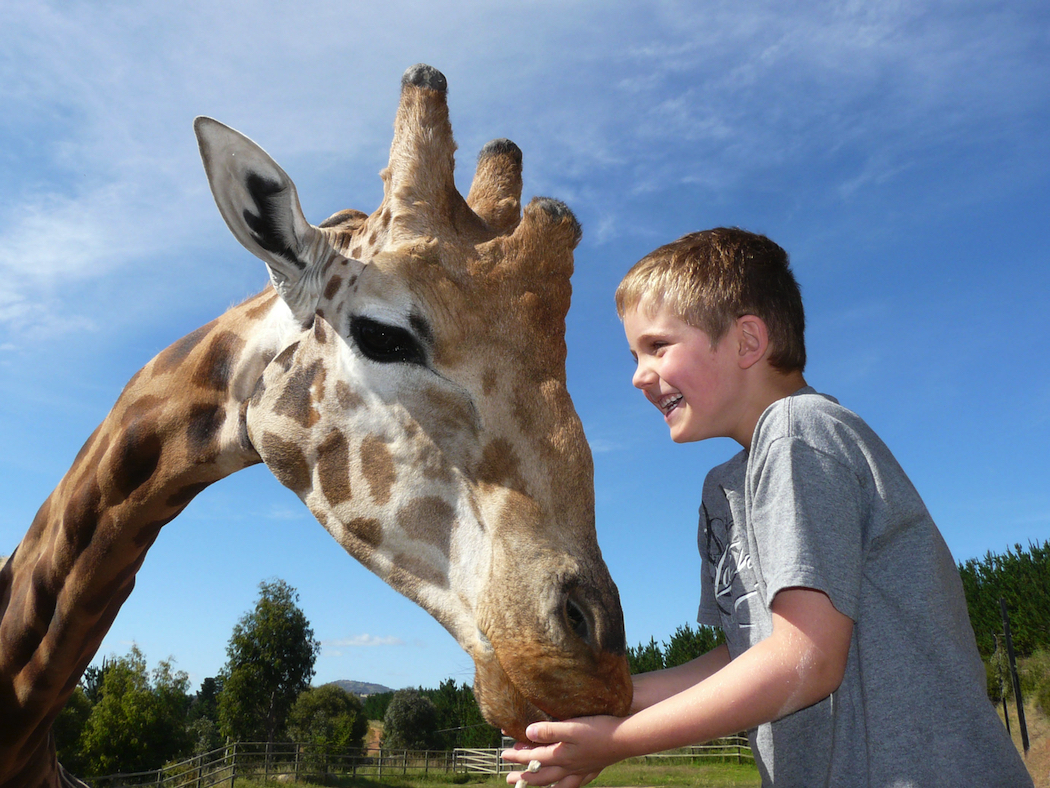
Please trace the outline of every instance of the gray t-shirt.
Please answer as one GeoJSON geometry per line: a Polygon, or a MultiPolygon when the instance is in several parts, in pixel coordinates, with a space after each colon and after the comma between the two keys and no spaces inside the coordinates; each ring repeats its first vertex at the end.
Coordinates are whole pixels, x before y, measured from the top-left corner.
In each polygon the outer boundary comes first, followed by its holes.
{"type": "Polygon", "coordinates": [[[808,387],[769,406],[757,424],[750,452],[744,451],[710,472],[704,484],[699,536],[702,570],[699,623],[723,628],[733,658],[772,633],[771,603],[779,590],[802,586],[826,593],[835,607],[855,622],[845,675],[839,690],[821,702],[748,733],[766,786],[833,787],[1032,786],[1031,779],[987,697],[985,671],[979,657],[956,564],[917,492],[886,446],[858,416],[808,387]]]}

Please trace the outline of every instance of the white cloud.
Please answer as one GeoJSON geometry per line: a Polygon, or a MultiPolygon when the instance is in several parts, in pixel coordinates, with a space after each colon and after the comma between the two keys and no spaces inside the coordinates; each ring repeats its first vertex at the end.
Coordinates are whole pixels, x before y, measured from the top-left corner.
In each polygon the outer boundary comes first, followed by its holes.
{"type": "Polygon", "coordinates": [[[404,640],[395,636],[377,636],[366,633],[338,639],[326,640],[321,641],[323,657],[343,657],[347,649],[354,649],[388,647],[402,647],[408,645],[404,640]]]}

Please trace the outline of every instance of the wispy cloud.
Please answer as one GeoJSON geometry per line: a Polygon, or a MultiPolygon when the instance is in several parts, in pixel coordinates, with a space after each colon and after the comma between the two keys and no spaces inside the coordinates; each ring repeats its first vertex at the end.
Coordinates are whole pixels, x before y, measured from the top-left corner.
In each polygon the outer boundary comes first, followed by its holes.
{"type": "Polygon", "coordinates": [[[386,647],[392,647],[396,648],[408,645],[403,639],[395,636],[378,636],[365,633],[344,638],[321,641],[322,649],[322,655],[326,657],[343,657],[348,650],[366,649],[386,647]]]}

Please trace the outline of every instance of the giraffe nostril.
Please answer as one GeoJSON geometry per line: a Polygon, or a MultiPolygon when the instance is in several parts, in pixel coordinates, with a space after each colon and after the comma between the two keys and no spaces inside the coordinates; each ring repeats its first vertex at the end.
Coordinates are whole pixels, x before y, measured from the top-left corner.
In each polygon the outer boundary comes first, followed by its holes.
{"type": "Polygon", "coordinates": [[[575,635],[586,643],[590,644],[591,640],[591,628],[589,619],[583,608],[571,597],[567,597],[565,604],[565,616],[568,627],[575,635]]]}

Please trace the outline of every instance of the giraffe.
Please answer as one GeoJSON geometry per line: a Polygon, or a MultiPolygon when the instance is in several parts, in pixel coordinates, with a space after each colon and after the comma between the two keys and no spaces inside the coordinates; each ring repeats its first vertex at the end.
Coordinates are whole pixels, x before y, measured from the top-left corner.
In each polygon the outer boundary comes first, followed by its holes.
{"type": "Polygon", "coordinates": [[[631,695],[620,601],[596,542],[591,452],[566,388],[564,335],[573,254],[582,230],[569,208],[556,200],[536,197],[522,210],[522,151],[507,139],[483,147],[466,200],[453,181],[454,150],[444,74],[421,63],[404,73],[381,205],[370,215],[347,209],[314,227],[304,218],[292,180],[258,145],[217,121],[202,117],[194,122],[204,168],[220,213],[237,239],[266,264],[270,281],[264,290],[163,350],[133,377],[36,515],[28,531],[0,572],[0,787],[80,785],[57,762],[50,727],[102,642],[158,533],[205,487],[243,468],[263,461],[353,557],[435,617],[473,658],[478,705],[489,722],[519,739],[532,720],[628,711],[631,695]]]}

